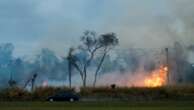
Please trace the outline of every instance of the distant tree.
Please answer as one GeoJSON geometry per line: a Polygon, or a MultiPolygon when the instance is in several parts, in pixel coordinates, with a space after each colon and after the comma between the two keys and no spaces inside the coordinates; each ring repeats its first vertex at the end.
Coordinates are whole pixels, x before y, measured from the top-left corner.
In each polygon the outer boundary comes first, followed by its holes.
{"type": "Polygon", "coordinates": [[[0,47],[0,65],[3,66],[7,66],[13,58],[13,55],[12,57],[14,48],[13,44],[9,43],[4,43],[6,44],[1,44],[0,47]]]}
{"type": "Polygon", "coordinates": [[[45,48],[44,48],[40,50],[42,51],[37,55],[35,60],[34,63],[34,69],[32,69],[33,73],[35,70],[35,72],[43,74],[47,74],[49,79],[49,77],[53,79],[55,78],[59,78],[57,77],[58,75],[57,73],[59,69],[57,66],[59,66],[60,62],[58,58],[52,50],[45,48]]]}
{"type": "Polygon", "coordinates": [[[94,56],[98,49],[101,49],[103,47],[100,43],[98,38],[97,37],[96,33],[93,31],[85,31],[83,36],[81,37],[82,45],[80,45],[79,49],[82,49],[80,50],[85,51],[88,55],[88,57],[83,64],[83,84],[84,88],[86,86],[87,76],[87,70],[92,60],[93,60],[94,56]]]}
{"type": "Polygon", "coordinates": [[[97,76],[103,63],[105,58],[109,51],[115,47],[117,45],[118,45],[119,42],[115,34],[113,33],[107,33],[109,34],[104,34],[99,37],[99,43],[102,47],[102,57],[99,63],[95,72],[95,75],[94,79],[93,86],[95,86],[97,81],[97,76]]]}
{"type": "Polygon", "coordinates": [[[84,74],[83,73],[82,69],[79,64],[79,62],[80,62],[78,58],[74,53],[74,50],[76,49],[70,48],[68,54],[67,58],[68,62],[68,66],[69,80],[69,86],[71,86],[71,83],[72,71],[74,67],[80,74],[82,81],[83,82],[84,82],[83,77],[84,74]]]}
{"type": "Polygon", "coordinates": [[[24,90],[30,83],[31,87],[31,91],[33,91],[34,90],[35,82],[37,78],[38,74],[36,73],[35,72],[32,76],[32,77],[29,78],[25,83],[24,88],[23,86],[24,90]]]}
{"type": "Polygon", "coordinates": [[[32,84],[31,88],[31,91],[35,90],[34,89],[36,79],[38,75],[36,72],[34,75],[33,73],[33,76],[31,80],[31,86],[32,84]]]}
{"type": "Polygon", "coordinates": [[[11,88],[16,86],[17,84],[17,83],[13,78],[12,74],[11,73],[9,81],[8,82],[8,83],[11,88]]]}
{"type": "Polygon", "coordinates": [[[72,69],[73,58],[72,51],[73,53],[73,48],[70,48],[68,54],[67,58],[68,62],[68,66],[69,80],[69,86],[71,89],[71,83],[72,69]]]}
{"type": "Polygon", "coordinates": [[[82,37],[81,36],[81,41],[82,43],[78,48],[79,51],[84,51],[82,52],[86,53],[86,58],[84,60],[79,57],[76,57],[75,54],[73,58],[72,56],[72,63],[74,67],[78,70],[81,76],[83,83],[84,88],[86,85],[87,79],[88,69],[91,63],[94,59],[94,57],[98,55],[101,56],[101,57],[97,66],[95,73],[93,85],[94,86],[96,85],[97,77],[104,60],[109,51],[115,47],[117,44],[118,46],[118,40],[115,34],[113,33],[104,34],[99,36],[97,36],[96,32],[92,31],[85,31],[82,37]]]}
{"type": "Polygon", "coordinates": [[[177,83],[182,83],[184,79],[183,77],[184,75],[184,70],[186,63],[186,57],[185,53],[184,48],[181,44],[182,43],[176,42],[174,44],[174,49],[175,53],[174,51],[175,56],[174,54],[174,60],[175,62],[174,67],[176,75],[176,79],[177,83]]]}
{"type": "Polygon", "coordinates": [[[6,86],[8,84],[7,82],[9,81],[10,77],[11,69],[12,71],[11,64],[14,58],[13,57],[14,45],[10,43],[2,43],[4,44],[0,44],[0,72],[1,74],[0,83],[1,81],[0,86],[2,87],[6,86]]]}

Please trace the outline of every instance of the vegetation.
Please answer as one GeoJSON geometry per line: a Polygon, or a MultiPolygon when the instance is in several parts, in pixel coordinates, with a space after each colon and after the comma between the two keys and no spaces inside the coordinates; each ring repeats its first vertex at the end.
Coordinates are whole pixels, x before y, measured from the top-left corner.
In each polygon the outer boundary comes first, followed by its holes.
{"type": "MultiPolygon", "coordinates": [[[[182,86],[180,87],[169,87],[149,88],[134,88],[136,87],[130,88],[113,88],[109,87],[87,88],[81,88],[80,92],[76,93],[81,96],[81,100],[84,101],[84,100],[91,101],[114,101],[112,100],[119,101],[153,101],[170,100],[174,100],[187,101],[194,100],[194,87],[192,86],[182,86]]],[[[6,89],[1,90],[0,93],[0,101],[45,101],[47,97],[63,91],[70,91],[75,92],[75,90],[74,89],[70,89],[65,87],[61,88],[49,87],[43,88],[39,87],[41,88],[37,88],[32,92],[26,91],[22,89],[18,88],[6,89]]]]}
{"type": "Polygon", "coordinates": [[[82,89],[80,93],[81,95],[82,96],[90,98],[94,98],[97,100],[106,100],[107,98],[113,100],[111,99],[115,99],[127,101],[142,101],[149,100],[147,101],[154,100],[194,100],[194,87],[191,86],[187,87],[183,86],[179,87],[175,86],[177,87],[167,87],[149,88],[135,88],[137,87],[129,88],[115,88],[115,89],[104,87],[96,88],[92,88],[82,89]]]}
{"type": "Polygon", "coordinates": [[[84,58],[77,57],[76,54],[74,56],[73,53],[74,49],[70,48],[69,53],[67,58],[69,62],[69,82],[71,88],[71,73],[72,67],[73,65],[78,72],[79,72],[83,83],[83,87],[86,87],[88,73],[88,69],[93,61],[97,56],[101,58],[100,59],[97,65],[95,72],[93,86],[95,86],[97,81],[97,77],[100,70],[105,59],[105,58],[110,50],[111,50],[116,46],[117,46],[119,42],[115,33],[110,33],[104,34],[97,36],[97,34],[93,31],[85,31],[83,36],[81,38],[81,45],[79,46],[77,51],[82,52],[85,54],[84,58]]]}

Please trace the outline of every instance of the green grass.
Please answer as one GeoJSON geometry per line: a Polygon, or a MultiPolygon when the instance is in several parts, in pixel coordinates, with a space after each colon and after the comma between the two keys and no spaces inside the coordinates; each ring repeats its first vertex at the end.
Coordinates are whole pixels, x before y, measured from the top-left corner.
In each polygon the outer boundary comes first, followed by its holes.
{"type": "Polygon", "coordinates": [[[162,101],[158,102],[78,102],[74,103],[56,102],[52,103],[46,102],[0,102],[0,110],[194,110],[194,100],[193,102],[191,101],[162,101]]]}

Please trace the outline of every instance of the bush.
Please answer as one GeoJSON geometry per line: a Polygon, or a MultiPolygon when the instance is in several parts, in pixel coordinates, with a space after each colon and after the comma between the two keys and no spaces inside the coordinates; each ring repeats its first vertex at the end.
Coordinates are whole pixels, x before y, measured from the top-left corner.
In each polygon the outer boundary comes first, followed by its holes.
{"type": "Polygon", "coordinates": [[[29,93],[29,92],[22,89],[15,87],[17,88],[12,88],[4,89],[0,91],[0,100],[3,101],[21,101],[30,100],[31,98],[31,93],[29,93]]]}

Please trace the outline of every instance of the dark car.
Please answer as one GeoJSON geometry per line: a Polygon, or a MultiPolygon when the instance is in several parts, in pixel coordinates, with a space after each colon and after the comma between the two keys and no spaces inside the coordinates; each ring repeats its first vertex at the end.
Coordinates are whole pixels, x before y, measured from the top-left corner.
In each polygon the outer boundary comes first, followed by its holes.
{"type": "Polygon", "coordinates": [[[48,101],[52,102],[55,101],[71,101],[69,102],[79,101],[79,96],[74,93],[70,92],[61,92],[63,93],[59,93],[53,96],[48,97],[47,100],[48,101]]]}

